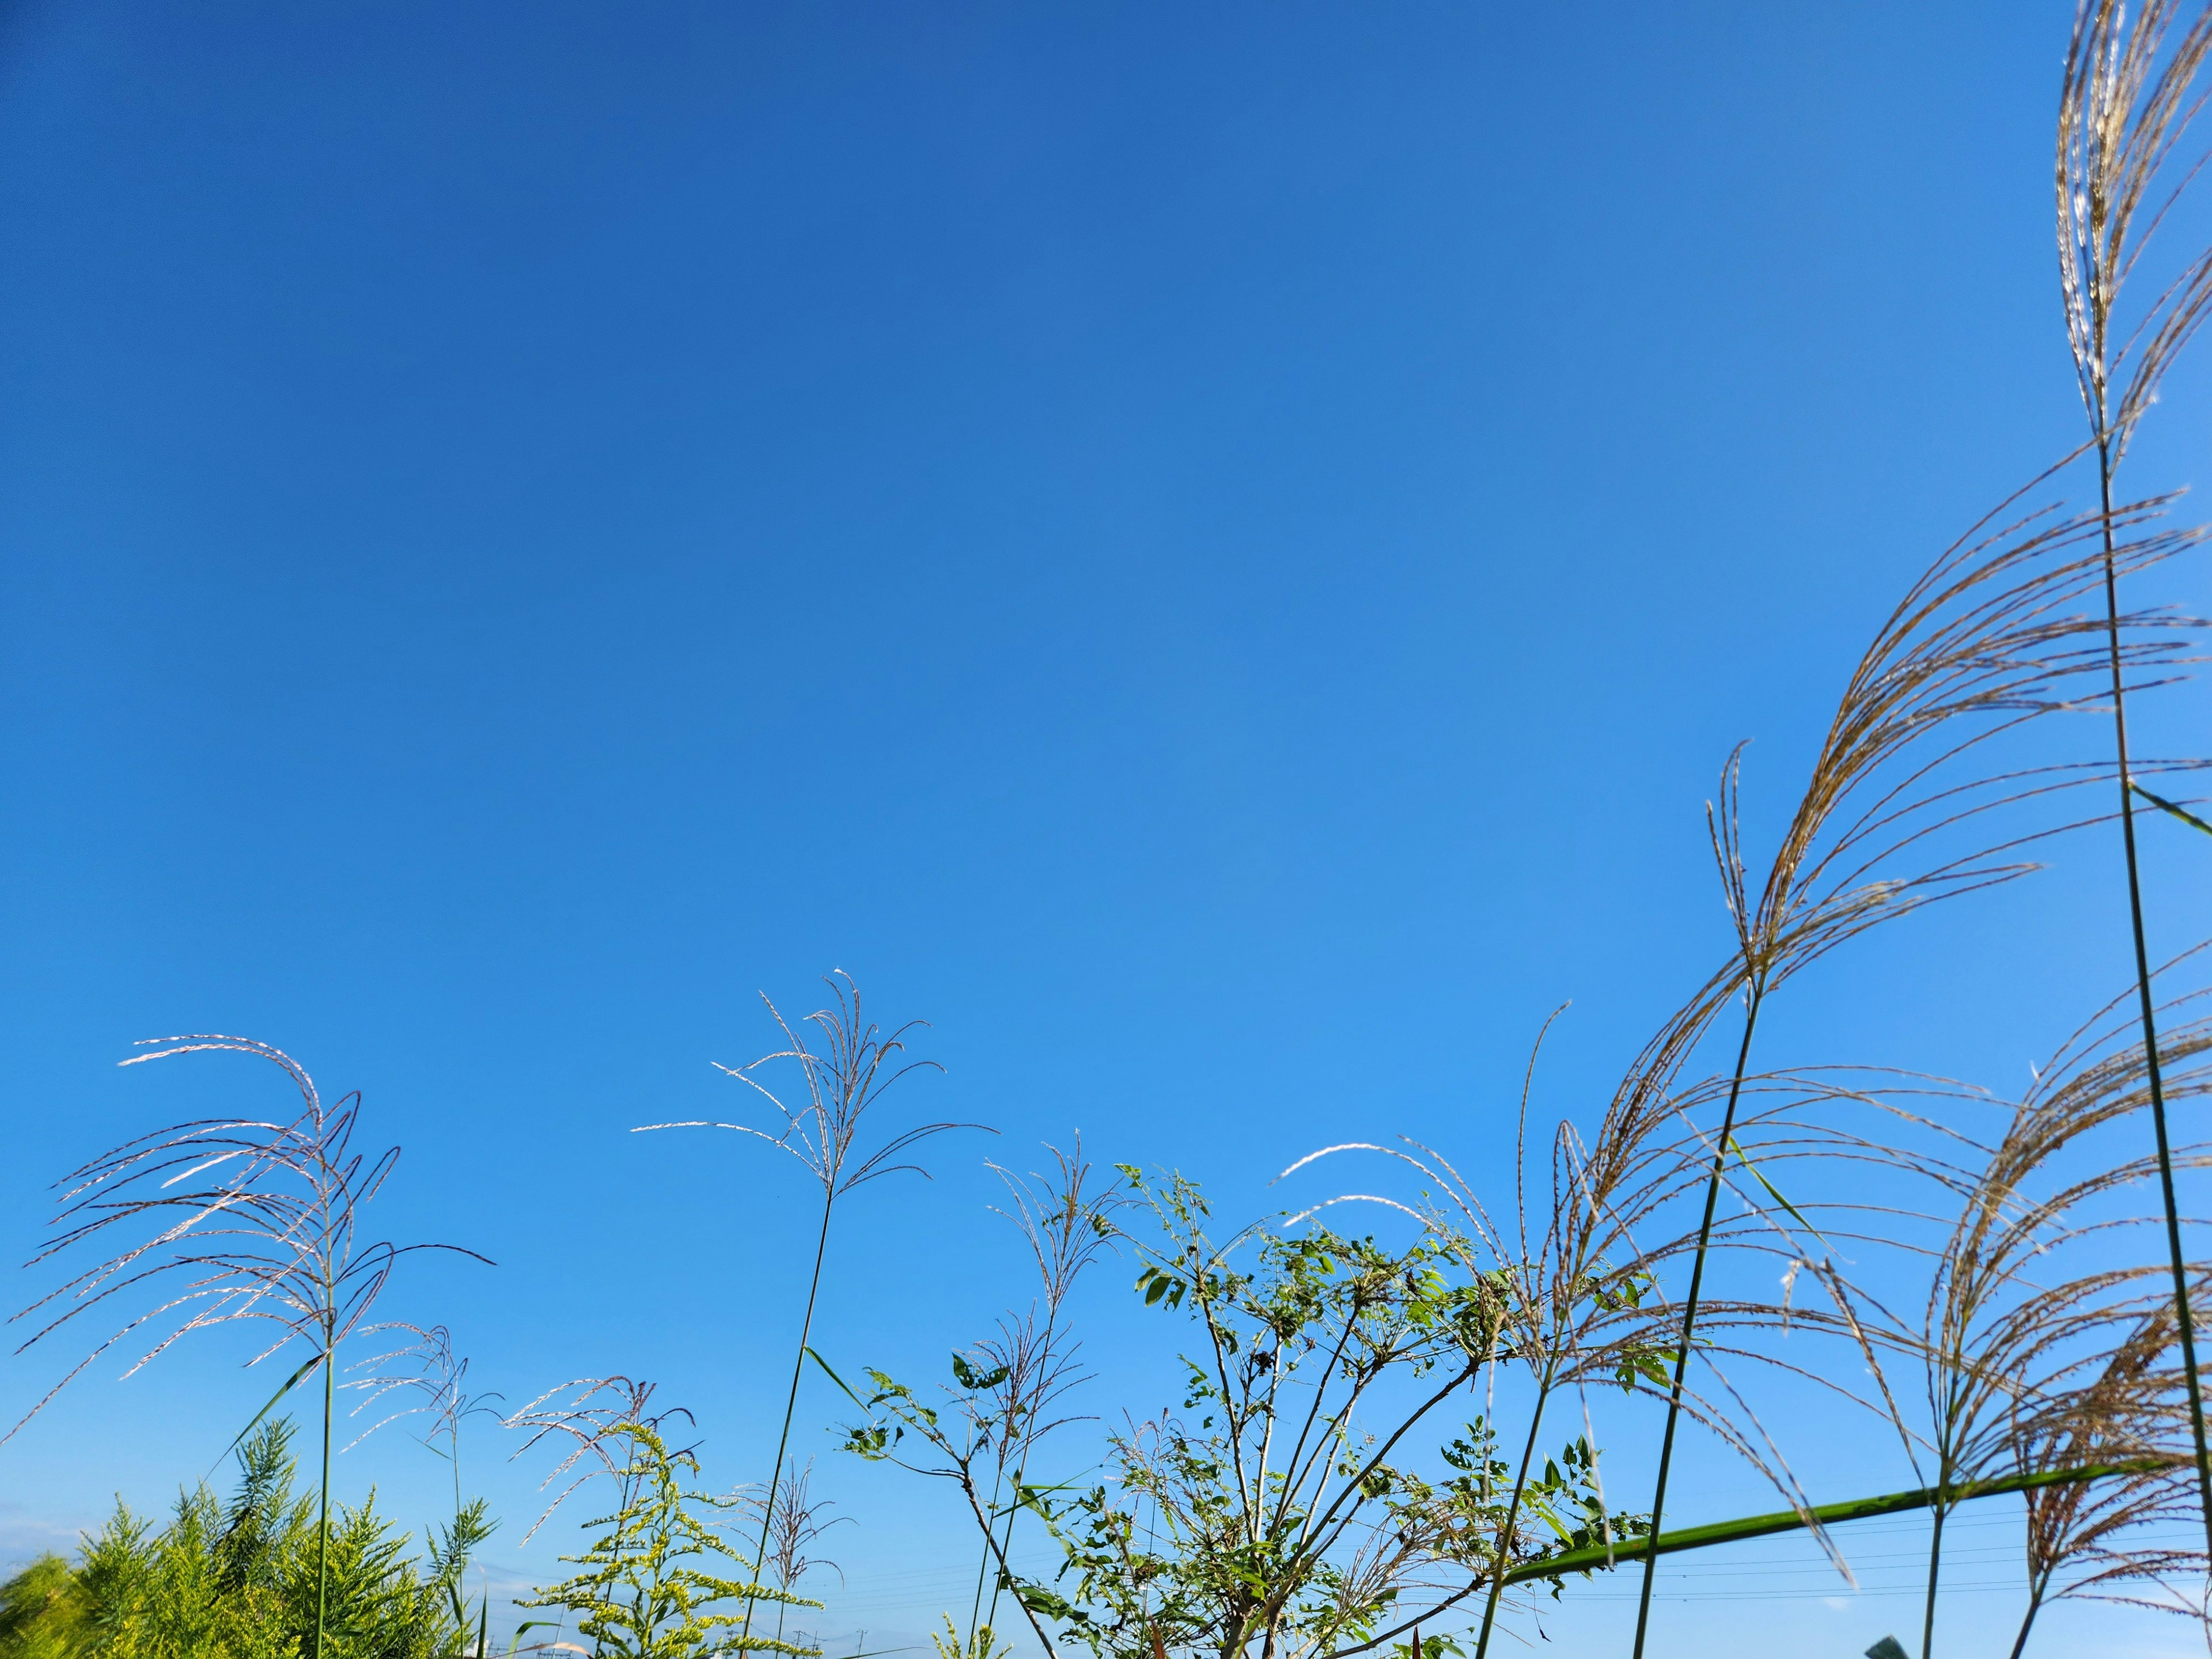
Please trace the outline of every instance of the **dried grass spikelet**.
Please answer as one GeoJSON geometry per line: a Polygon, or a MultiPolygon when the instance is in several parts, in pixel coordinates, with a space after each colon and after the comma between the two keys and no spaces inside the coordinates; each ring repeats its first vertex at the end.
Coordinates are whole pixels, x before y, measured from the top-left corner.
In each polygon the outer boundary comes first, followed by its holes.
{"type": "MultiPolygon", "coordinates": [[[[520,1461],[548,1442],[566,1449],[538,1485],[541,1492],[566,1480],[521,1540],[526,1545],[573,1493],[602,1476],[626,1481],[634,1442],[622,1431],[640,1425],[666,1439],[666,1425],[679,1415],[690,1425],[695,1421],[688,1408],[672,1407],[655,1413],[647,1409],[658,1384],[616,1374],[609,1377],[574,1379],[547,1390],[501,1420],[503,1426],[526,1437],[509,1461],[520,1461]]],[[[631,1495],[625,1486],[622,1504],[626,1505],[631,1495]]]]}
{"type": "MultiPolygon", "coordinates": [[[[1580,1407],[1601,1504],[1604,1487],[1588,1397],[1592,1388],[1669,1398],[1665,1362],[1680,1320],[1657,1287],[1662,1275],[1699,1248],[1700,1231],[1681,1215],[1705,1182],[1705,1141],[1686,1115],[1726,1094],[1732,1079],[1711,1078],[1683,1092],[1682,1113],[1657,1118],[1599,1171],[1573,1124],[1531,1133],[1524,1078],[1516,1152],[1514,1210],[1501,1219],[1448,1156],[1419,1142],[1340,1144],[1302,1158],[1285,1176],[1316,1160],[1363,1150],[1393,1158],[1418,1177],[1426,1195],[1414,1205],[1377,1193],[1340,1194],[1288,1218],[1290,1225],[1341,1202],[1377,1202],[1413,1216],[1489,1299],[1488,1344],[1475,1382],[1486,1421],[1495,1421],[1500,1373],[1522,1370],[1533,1390],[1510,1487],[1500,1487],[1501,1520],[1480,1566],[1459,1594],[1396,1620],[1366,1641],[1336,1650],[1338,1659],[1400,1638],[1468,1593],[1486,1592],[1483,1629],[1494,1629],[1507,1575],[1549,1547],[1520,1536],[1521,1497],[1534,1468],[1545,1414],[1555,1401],[1580,1407]],[[1548,1164],[1548,1179],[1528,1178],[1548,1164]]],[[[1735,1358],[1828,1382],[1820,1373],[1756,1341],[1788,1316],[1780,1304],[1735,1298],[1708,1305],[1711,1381],[1685,1385],[1682,1409],[1762,1474],[1802,1513],[1810,1504],[1748,1401],[1720,1369],[1735,1358]]],[[[1811,1158],[1814,1136],[1794,1120],[1802,1103],[1827,1092],[1790,1079],[1748,1078],[1741,1086],[1757,1102],[1740,1127],[1751,1146],[1783,1146],[1796,1135],[1811,1158]]],[[[1762,1212],[1750,1206],[1717,1221],[1710,1237],[1721,1246],[1788,1262],[1800,1251],[1762,1212]]],[[[1800,1329],[1849,1338],[1845,1322],[1824,1310],[1800,1313],[1800,1329]]]]}
{"type": "Polygon", "coordinates": [[[448,1462],[452,1471],[457,1512],[462,1504],[461,1429],[469,1419],[482,1416],[504,1422],[495,1403],[504,1397],[495,1391],[471,1391],[468,1384],[471,1359],[455,1352],[452,1331],[446,1325],[419,1326],[408,1322],[391,1322],[362,1329],[362,1337],[385,1336],[393,1346],[348,1368],[356,1375],[343,1387],[361,1395],[349,1414],[356,1418],[373,1412],[382,1412],[343,1449],[349,1450],[392,1422],[419,1417],[428,1419],[416,1436],[419,1443],[448,1462]]]}
{"type": "Polygon", "coordinates": [[[813,1498],[810,1490],[814,1462],[811,1460],[787,1474],[770,1506],[767,1494],[757,1488],[743,1488],[735,1495],[734,1506],[739,1513],[757,1518],[765,1516],[770,1540],[769,1556],[759,1569],[778,1589],[787,1591],[817,1567],[827,1568],[844,1582],[842,1567],[833,1560],[808,1554],[825,1532],[837,1524],[854,1524],[851,1516],[826,1517],[823,1512],[835,1505],[832,1501],[813,1498]]]}
{"type": "Polygon", "coordinates": [[[927,1024],[915,1019],[889,1031],[864,1018],[860,993],[850,976],[838,969],[823,981],[833,990],[833,1003],[793,1024],[764,994],[761,1000],[786,1040],[786,1046],[743,1066],[715,1068],[755,1090],[783,1121],[775,1134],[747,1125],[696,1119],[641,1126],[633,1133],[708,1127],[755,1136],[791,1154],[807,1169],[830,1202],[871,1180],[897,1172],[928,1173],[916,1164],[896,1161],[919,1142],[950,1130],[984,1127],[949,1121],[928,1123],[902,1131],[863,1157],[855,1146],[866,1115],[896,1083],[913,1072],[944,1069],[933,1060],[902,1060],[907,1035],[927,1024]],[[797,1069],[805,1099],[793,1106],[766,1085],[756,1073],[787,1062],[797,1069]],[[804,1027],[816,1028],[817,1046],[810,1047],[804,1027]]]}
{"type": "MultiPolygon", "coordinates": [[[[2141,1451],[2159,1443],[2164,1414],[2130,1418],[2118,1413],[2160,1352],[2142,1346],[2159,1331],[2157,1285],[2166,1267],[2127,1260],[2126,1237],[2155,1222],[2130,1207],[2130,1194],[2160,1172],[2154,1156],[2114,1157],[2110,1139],[2150,1106],[2147,1058],[2134,1039],[2133,1017],[2115,1021],[2109,1006],[2044,1070],[1964,1194],[1961,1212],[1938,1255],[1921,1334],[1938,1500],[1935,1505],[1923,1647],[1931,1639],[1948,1487],[2017,1466],[2022,1453],[2063,1451],[2085,1440],[2130,1442],[2141,1451]]],[[[2212,1020],[2199,1018],[2171,1031],[2163,1045],[2170,1098],[2212,1094],[2212,1020]]],[[[2191,1165],[2211,1162],[2200,1148],[2182,1156],[2191,1165]]]]}
{"type": "Polygon", "coordinates": [[[2055,171],[2062,293],[2081,395],[2096,438],[2115,467],[2141,419],[2155,400],[2160,381],[2212,307],[2212,248],[2166,274],[2152,301],[2131,318],[2123,315],[2124,294],[2142,258],[2203,164],[2203,157],[2179,151],[2205,95],[2197,84],[2212,48],[2212,8],[2167,0],[2147,0],[2132,10],[2120,0],[2083,0],[2077,9],[2063,82],[2055,171]]]}
{"type": "Polygon", "coordinates": [[[2157,1529],[2193,1518],[2197,1502],[2185,1381],[2174,1359],[2179,1326],[2172,1301],[2160,1295],[2127,1329],[2087,1382],[2022,1425],[2014,1454],[2023,1470],[2120,1464],[2149,1465],[2114,1479],[2041,1486],[2027,1493],[2026,1550],[2029,1597],[2011,1654],[2020,1659],[2041,1607],[2060,1599],[2105,1601],[2204,1617],[2201,1594],[2193,1606],[2187,1586],[2202,1586],[2208,1565],[2204,1553],[2158,1540],[2157,1529]]]}
{"type": "MultiPolygon", "coordinates": [[[[819,1567],[836,1574],[842,1588],[846,1581],[841,1565],[831,1559],[810,1553],[830,1530],[839,1524],[854,1524],[852,1516],[826,1516],[834,1502],[813,1497],[810,1489],[814,1462],[811,1460],[786,1474],[773,1494],[757,1489],[739,1489],[731,1504],[740,1516],[759,1519],[769,1541],[767,1558],[757,1565],[758,1577],[787,1596],[802,1579],[819,1567]]],[[[782,1651],[787,1604],[780,1604],[771,1651],[782,1651]]]]}
{"type": "Polygon", "coordinates": [[[132,1374],[191,1330],[256,1322],[276,1331],[251,1365],[303,1339],[314,1351],[277,1390],[261,1415],[313,1370],[323,1376],[322,1443],[318,1498],[315,1643],[320,1651],[327,1609],[331,1420],[338,1347],[362,1325],[401,1255],[416,1249],[460,1248],[360,1242],[360,1209],[377,1194],[398,1155],[396,1146],[373,1158],[350,1150],[362,1100],[357,1091],[328,1106],[307,1071],[284,1053],[258,1041],[213,1034],[155,1039],[125,1066],[201,1051],[242,1052],[277,1066],[300,1093],[303,1109],[284,1123],[233,1117],[179,1124],[115,1148],[70,1176],[55,1232],[33,1264],[115,1233],[151,1230],[15,1316],[69,1304],[21,1346],[20,1352],[94,1308],[150,1291],[154,1302],[100,1343],[9,1432],[11,1436],[100,1354],[150,1325],[159,1334],[125,1375],[132,1374]]]}
{"type": "MultiPolygon", "coordinates": [[[[1094,1166],[1085,1158],[1079,1132],[1069,1151],[1046,1143],[1054,1166],[1049,1172],[1021,1174],[995,1163],[988,1164],[1007,1188],[1008,1206],[993,1208],[1016,1226],[1037,1267],[1039,1294],[1027,1308],[1002,1315],[996,1333],[979,1346],[981,1375],[999,1374],[988,1431],[994,1468],[988,1510],[995,1513],[1006,1496],[1004,1534],[987,1539],[981,1554],[967,1640],[972,1647],[978,1630],[994,1626],[1004,1580],[995,1582],[988,1611],[981,1593],[993,1561],[1010,1553],[1014,1524],[1022,1510],[1030,1460],[1042,1439],[1075,1419],[1061,1414],[1061,1401],[1085,1380],[1079,1347],[1065,1318],[1065,1304],[1079,1277],[1102,1255],[1115,1249],[1121,1236],[1115,1218],[1129,1200],[1112,1184],[1100,1189],[1094,1166]]],[[[984,1425],[971,1415],[980,1435],[984,1425]]]]}
{"type": "Polygon", "coordinates": [[[264,1060],[283,1071],[301,1097],[299,1113],[283,1121],[232,1117],[183,1122],[122,1144],[66,1176],[56,1227],[29,1266],[123,1237],[128,1243],[13,1316],[18,1320],[49,1316],[16,1350],[21,1352],[97,1310],[141,1298],[149,1301],[101,1340],[8,1432],[10,1437],[103,1352],[144,1332],[150,1341],[123,1374],[130,1376],[191,1332],[228,1325],[258,1325],[270,1340],[247,1363],[258,1364],[300,1339],[314,1346],[317,1364],[361,1327],[403,1255],[431,1248],[487,1260],[459,1246],[362,1242],[361,1212],[383,1185],[399,1153],[395,1146],[372,1158],[352,1150],[362,1103],[358,1091],[326,1103],[307,1071],[283,1052],[249,1038],[201,1035],[150,1040],[125,1066],[195,1052],[234,1051],[264,1060]]]}

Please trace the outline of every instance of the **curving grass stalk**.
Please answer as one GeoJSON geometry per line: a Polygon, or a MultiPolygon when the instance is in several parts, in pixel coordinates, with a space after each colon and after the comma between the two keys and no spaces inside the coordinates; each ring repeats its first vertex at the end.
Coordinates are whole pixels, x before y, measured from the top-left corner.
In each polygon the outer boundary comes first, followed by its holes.
{"type": "Polygon", "coordinates": [[[1555,1363],[1548,1359],[1540,1380],[1516,1480],[1499,1531],[1479,1636],[1475,1659],[1486,1659],[1504,1591],[1510,1580],[1510,1559],[1513,1540],[1534,1455],[1543,1414],[1553,1380],[1555,1363]]]}
{"type": "MultiPolygon", "coordinates": [[[[1765,975],[1753,977],[1747,991],[1745,1022],[1704,1197],[1704,1206],[1674,1362],[1650,1526],[1655,1535],[1662,1528],[1688,1360],[1692,1351],[1717,1206],[1755,1029],[1765,988],[1765,975]]],[[[1634,1650],[1640,1656],[1645,1645],[1659,1551],[1647,1553],[1639,1596],[1634,1650]]]]}
{"type": "MultiPolygon", "coordinates": [[[[850,976],[837,969],[824,980],[833,991],[834,1005],[810,1014],[799,1024],[817,1027],[823,1047],[818,1054],[764,994],[762,1000],[786,1039],[787,1046],[740,1068],[716,1067],[760,1092],[782,1117],[784,1127],[775,1135],[749,1126],[697,1121],[640,1126],[633,1133],[680,1127],[715,1127],[757,1136],[798,1158],[818,1182],[823,1194],[816,1249],[775,1456],[765,1490],[773,1496],[780,1486],[818,1296],[832,1218],[838,1200],[858,1186],[883,1175],[903,1171],[928,1175],[919,1164],[891,1162],[921,1139],[948,1130],[983,1125],[935,1122],[904,1131],[863,1158],[854,1147],[864,1115],[888,1089],[913,1070],[942,1068],[928,1060],[896,1064],[906,1034],[927,1022],[911,1021],[888,1033],[863,1019],[860,994],[850,976]],[[752,1074],[761,1068],[786,1060],[796,1063],[806,1096],[803,1104],[789,1107],[752,1074]]],[[[756,1559],[767,1559],[773,1502],[765,1509],[756,1559]]],[[[745,1653],[753,1609],[748,1601],[736,1650],[745,1653]]]]}
{"type": "Polygon", "coordinates": [[[2142,1538],[2142,1529],[2185,1516],[2195,1497],[2194,1469],[2140,1455],[2144,1443],[2160,1438],[2173,1416],[2174,1376],[2165,1358],[2173,1346],[2174,1307],[2167,1303],[2153,1308],[2129,1331],[2062,1418],[2031,1430],[2022,1462],[2055,1455],[2065,1466],[2111,1462],[2114,1452],[2136,1452],[2136,1465],[2109,1482],[2046,1486],[2027,1492],[2027,1565],[2029,1595],[2009,1659],[2021,1659],[2040,1610],[2051,1600],[2082,1597],[2120,1599],[2115,1590],[2146,1581],[2156,1583],[2206,1566],[2206,1557],[2142,1538]]]}
{"type": "Polygon", "coordinates": [[[317,1606],[314,1656],[319,1659],[325,1654],[328,1593],[329,1498],[333,1395],[333,1344],[330,1339],[335,1334],[326,1326],[325,1354],[321,1368],[324,1380],[317,1541],[317,1606]]]}

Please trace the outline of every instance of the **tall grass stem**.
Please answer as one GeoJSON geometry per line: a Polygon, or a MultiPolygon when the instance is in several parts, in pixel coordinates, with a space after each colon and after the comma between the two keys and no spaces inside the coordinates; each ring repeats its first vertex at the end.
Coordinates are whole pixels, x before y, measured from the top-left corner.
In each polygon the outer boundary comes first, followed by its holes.
{"type": "MultiPolygon", "coordinates": [[[[795,1411],[796,1398],[811,1334],[811,1322],[817,1304],[836,1192],[833,1188],[826,1196],[817,1246],[787,1404],[768,1492],[769,1500],[763,1506],[762,1531],[755,1564],[757,1571],[763,1568],[768,1559],[770,1530],[775,1515],[775,1501],[795,1411]]],[[[748,1598],[739,1636],[739,1652],[743,1655],[756,1602],[748,1598]]]]}
{"type": "Polygon", "coordinates": [[[334,1381],[334,1356],[326,1334],[323,1367],[325,1379],[319,1484],[317,1561],[317,1616],[314,1659],[325,1659],[325,1632],[327,1606],[327,1558],[331,1454],[334,1381]]]}
{"type": "Polygon", "coordinates": [[[1510,1557],[1521,1505],[1535,1451],[1544,1410],[1554,1374],[1556,1359],[1548,1357],[1531,1413],[1528,1435],[1514,1488],[1501,1529],[1474,1659],[1486,1659],[1501,1600],[1510,1576],[1510,1557]]]}
{"type": "MultiPolygon", "coordinates": [[[[1656,1538],[1661,1528],[1684,1387],[1718,1198],[1754,1031],[1765,988],[1763,972],[1748,987],[1745,1024],[1706,1189],[1703,1214],[1674,1367],[1649,1533],[1656,1538]]],[[[1657,1560],[1656,1552],[1646,1555],[1632,1653],[1638,1659],[1644,1654],[1657,1560]]]]}
{"type": "Polygon", "coordinates": [[[2171,1151],[2142,908],[2131,786],[2117,589],[2117,564],[2112,524],[2112,479],[2115,464],[2109,434],[2100,436],[2099,457],[2108,651],[2112,678],[2116,750],[2127,885],[2148,1083],[2175,1299],[2179,1334],[2194,1443],[2200,1504],[2209,1551],[2212,1551],[2212,1455],[2208,1455],[2207,1431],[2171,1151]]]}
{"type": "Polygon", "coordinates": [[[1948,1490],[1948,1480],[1939,1480],[1937,1501],[1933,1506],[1931,1537],[1921,1653],[1922,1659],[1929,1659],[1932,1652],[1932,1638],[1939,1583],[1942,1546],[1948,1505],[1943,1495],[1948,1490]]]}

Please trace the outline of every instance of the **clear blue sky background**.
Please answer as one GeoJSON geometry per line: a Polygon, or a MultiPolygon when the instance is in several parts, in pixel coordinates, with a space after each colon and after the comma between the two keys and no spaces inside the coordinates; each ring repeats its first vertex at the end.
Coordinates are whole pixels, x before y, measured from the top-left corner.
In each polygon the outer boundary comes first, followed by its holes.
{"type": "MultiPolygon", "coordinates": [[[[483,1249],[497,1269],[429,1265],[394,1287],[390,1313],[452,1323],[481,1381],[517,1400],[571,1375],[641,1373],[698,1412],[718,1483],[764,1475],[811,1239],[804,1181],[740,1140],[629,1137],[631,1124],[740,1108],[711,1067],[772,1046],[755,992],[811,1008],[819,973],[849,969],[884,1015],[933,1022],[910,1108],[1000,1128],[932,1147],[935,1181],[869,1188],[834,1242],[819,1346],[849,1362],[932,1373],[1020,1284],[981,1161],[1081,1132],[1099,1156],[1184,1167],[1242,1217],[1282,1201],[1265,1178],[1323,1140],[1411,1131],[1492,1177],[1528,1043],[1564,1000],[1539,1103],[1586,1115],[1645,1030],[1727,947],[1699,809],[1729,746],[1747,737],[1755,812],[1786,797],[1857,647],[1920,564],[2079,432],[2051,268],[2048,134],[2068,13],[2063,5],[408,5],[102,7],[16,2],[0,9],[0,854],[7,1139],[0,1253],[31,1253],[53,1177],[107,1143],[210,1106],[276,1103],[276,1079],[223,1057],[115,1071],[131,1038],[212,1028],[280,1042],[405,1147],[383,1226],[483,1249]]],[[[2126,970],[2103,847],[2006,899],[1959,911],[1825,972],[1774,1028],[1785,1052],[1927,1066],[2005,1088],[2126,970]]],[[[0,1454],[0,1547],[14,1559],[204,1473],[270,1386],[216,1340],[121,1386],[96,1373],[0,1454]]],[[[916,1643],[969,1559],[944,1495],[836,1459],[810,1383],[801,1433],[845,1513],[834,1639],[916,1643]]],[[[1714,1653],[1855,1652],[1909,1620],[1910,1528],[1867,1537],[1866,1595],[1808,1575],[1795,1600],[1741,1600],[1779,1550],[1680,1571],[1668,1631],[1714,1653]]],[[[1167,1373],[1110,1267],[1093,1298],[1097,1411],[1145,1407],[1167,1373]]],[[[2145,483],[2201,477],[2212,404],[2200,364],[2177,375],[2141,459],[2145,483]]],[[[1803,1423],[1793,1449],[1816,1490],[1846,1496],[1895,1474],[1870,1427],[1803,1423]]],[[[532,1479],[483,1437],[502,1585],[550,1571],[549,1542],[517,1550],[532,1479]]],[[[395,1434],[343,1465],[414,1522],[434,1515],[439,1469],[395,1434]]],[[[2208,866],[2153,836],[2155,921],[2169,946],[2204,932],[2208,866]]],[[[2003,1589],[1958,1597],[1954,1653],[1997,1652],[2003,1589]]],[[[1619,1629],[1621,1604],[1593,1594],[1547,1626],[1566,1646],[1619,1629]]],[[[0,1368],[10,1419],[67,1358],[38,1351],[0,1368]]],[[[2165,746],[2191,746],[2207,705],[2185,691],[2146,718],[2165,746]]],[[[1724,1474],[1692,1482],[1677,1514],[1767,1501],[1724,1474]]],[[[2051,1620],[2127,1651],[2172,1632],[2051,1620]]],[[[1981,1577],[2011,1571],[2008,1520],[1981,1577]]]]}

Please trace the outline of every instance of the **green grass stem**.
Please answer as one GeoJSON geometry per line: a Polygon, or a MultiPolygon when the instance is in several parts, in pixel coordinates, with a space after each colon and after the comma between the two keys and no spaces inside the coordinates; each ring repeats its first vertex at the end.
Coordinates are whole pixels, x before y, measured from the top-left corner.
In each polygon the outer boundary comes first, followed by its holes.
{"type": "MultiPolygon", "coordinates": [[[[781,1468],[786,1457],[801,1373],[809,1351],[811,1318],[817,1304],[836,1192],[833,1187],[827,1191],[807,1301],[776,1454],[763,1510],[763,1526],[754,1565],[756,1573],[765,1570],[771,1528],[773,1523],[781,1468]]],[[[738,1653],[744,1653],[756,1601],[747,1598],[738,1639],[738,1653]]]]}
{"type": "Polygon", "coordinates": [[[2212,1552],[2212,1454],[2208,1453],[2207,1431],[2169,1136],[2142,905],[2136,833],[2117,591],[2117,566],[2112,515],[2112,479],[2116,464],[2110,435],[2100,424],[2099,455],[2106,623],[2127,890],[2148,1090],[2184,1370],[2193,1435],[2200,1504],[2209,1552],[2212,1552]]]}
{"type": "MultiPolygon", "coordinates": [[[[1763,973],[1749,984],[1744,1028],[1705,1193],[1704,1210],[1684,1311],[1680,1345],[1675,1357],[1650,1520],[1650,1532],[1656,1535],[1661,1529],[1686,1369],[1691,1354],[1705,1265],[1728,1156],[1734,1139],[1734,1124],[1758,1017],[1766,986],[1763,973]]],[[[1646,1569],[1641,1587],[1632,1659],[1644,1659],[1656,1573],[1656,1554],[1646,1557],[1646,1569]]]]}
{"type": "Polygon", "coordinates": [[[1803,1528],[1815,1523],[1824,1526],[1899,1513],[2049,1486],[2148,1473],[2172,1466],[2166,1459],[2140,1459],[2119,1462],[2047,1470],[1942,1486],[1924,1487],[1817,1506],[1807,1511],[1778,1511],[1583,1547],[1510,1568],[1503,1580],[1506,1585],[1603,1568],[1612,1564],[1714,1547],[1803,1528]]]}
{"type": "MultiPolygon", "coordinates": [[[[1532,1410],[1527,1439],[1497,1547],[1497,1559],[1501,1564],[1510,1556],[1519,1511],[1536,1448],[1544,1409],[1553,1382],[1556,1361],[1548,1358],[1532,1410]]],[[[1486,1659],[1504,1588],[1515,1579],[1512,1571],[1493,1576],[1480,1631],[1475,1659],[1486,1659]]]]}

